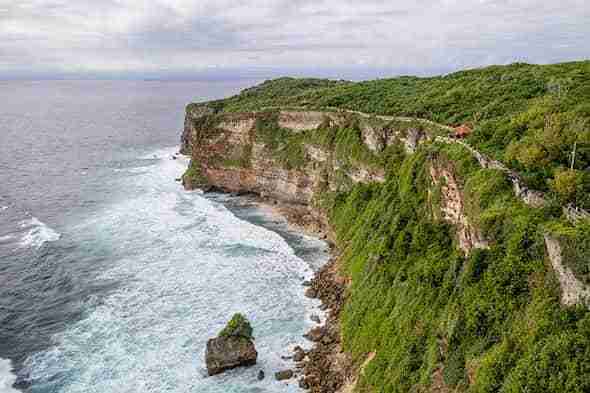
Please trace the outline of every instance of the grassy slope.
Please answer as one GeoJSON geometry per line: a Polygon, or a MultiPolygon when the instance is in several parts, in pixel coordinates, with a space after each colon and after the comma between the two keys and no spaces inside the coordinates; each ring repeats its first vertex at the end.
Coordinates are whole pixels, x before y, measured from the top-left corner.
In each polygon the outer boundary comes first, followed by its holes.
{"type": "MultiPolygon", "coordinates": [[[[341,193],[323,193],[318,201],[327,210],[343,255],[343,273],[353,277],[348,300],[342,318],[344,346],[360,365],[369,352],[376,352],[359,383],[359,391],[397,392],[424,391],[436,381],[458,391],[481,392],[590,392],[590,313],[586,308],[560,306],[558,284],[544,253],[543,234],[547,229],[564,239],[566,260],[581,280],[590,281],[590,230],[587,223],[572,227],[561,219],[558,204],[540,210],[527,207],[514,197],[506,178],[496,171],[481,169],[461,147],[428,145],[409,157],[398,151],[367,158],[358,147],[357,129],[319,130],[317,135],[300,136],[334,148],[340,154],[386,166],[388,175],[385,184],[357,184],[341,193]],[[430,161],[452,165],[465,189],[469,219],[480,227],[491,243],[490,250],[477,250],[465,259],[454,244],[453,228],[435,218],[438,193],[430,182],[427,170],[430,161]]],[[[352,84],[336,84],[285,79],[267,83],[265,87],[217,103],[222,110],[239,111],[279,105],[318,107],[336,106],[361,111],[425,117],[444,123],[474,122],[475,130],[469,142],[522,171],[535,186],[554,189],[556,198],[584,203],[583,193],[588,191],[584,170],[589,164],[587,141],[590,99],[589,62],[546,66],[516,65],[467,71],[439,78],[401,78],[352,84]],[[574,140],[580,148],[572,185],[571,173],[558,171],[567,164],[567,154],[574,140]]],[[[256,125],[271,146],[280,135],[272,133],[274,120],[256,125]]],[[[296,166],[298,154],[286,155],[277,150],[283,162],[296,166]]],[[[290,138],[287,144],[297,153],[297,141],[290,138]]]]}

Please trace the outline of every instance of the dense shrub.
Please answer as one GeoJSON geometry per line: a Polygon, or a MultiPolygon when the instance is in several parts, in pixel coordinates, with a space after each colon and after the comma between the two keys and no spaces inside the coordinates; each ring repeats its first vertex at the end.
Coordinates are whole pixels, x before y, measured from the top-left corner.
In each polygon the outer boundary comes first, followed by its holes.
{"type": "Polygon", "coordinates": [[[248,320],[240,313],[235,313],[231,319],[224,328],[219,334],[220,337],[240,337],[248,339],[252,339],[253,330],[248,320]]]}
{"type": "Polygon", "coordinates": [[[435,371],[440,368],[445,385],[460,391],[489,392],[543,391],[548,392],[584,392],[589,380],[590,343],[585,320],[589,314],[587,310],[572,310],[560,307],[555,279],[544,260],[543,225],[551,218],[545,210],[529,208],[514,197],[508,182],[499,172],[471,166],[468,152],[448,147],[428,147],[406,158],[382,185],[356,185],[348,192],[333,199],[330,216],[343,252],[343,274],[352,276],[350,295],[342,316],[343,343],[360,365],[369,352],[376,352],[376,356],[366,367],[359,385],[359,391],[402,392],[419,390],[432,384],[435,371]],[[468,196],[470,219],[485,226],[493,241],[489,249],[476,250],[466,257],[459,253],[454,243],[454,231],[448,224],[434,219],[428,199],[428,191],[432,186],[427,169],[435,160],[437,164],[455,162],[468,196]]]}

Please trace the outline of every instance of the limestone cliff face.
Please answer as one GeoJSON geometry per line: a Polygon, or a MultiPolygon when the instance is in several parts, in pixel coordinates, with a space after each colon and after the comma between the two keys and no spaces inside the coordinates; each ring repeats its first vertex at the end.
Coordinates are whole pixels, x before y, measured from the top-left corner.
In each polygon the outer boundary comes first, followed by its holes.
{"type": "MultiPolygon", "coordinates": [[[[319,221],[324,230],[327,226],[326,219],[313,200],[327,191],[346,191],[353,183],[384,182],[386,173],[383,167],[370,162],[346,160],[347,151],[339,156],[335,148],[317,143],[309,136],[321,132],[322,127],[343,127],[355,123],[360,133],[359,139],[366,151],[377,154],[396,144],[408,154],[413,154],[422,142],[459,144],[469,151],[482,168],[492,168],[504,172],[513,185],[514,194],[528,205],[534,207],[543,206],[546,202],[541,194],[524,186],[518,175],[499,163],[488,158],[461,141],[427,132],[423,127],[414,127],[409,119],[367,115],[358,113],[281,110],[274,113],[271,137],[264,134],[264,128],[269,119],[269,112],[219,113],[207,104],[187,106],[184,131],[181,138],[181,152],[191,156],[191,166],[183,178],[183,184],[187,189],[211,187],[231,192],[248,192],[305,207],[310,222],[319,221]],[[294,147],[284,143],[284,139],[301,136],[297,139],[295,161],[286,153],[294,147]],[[272,140],[272,134],[280,133],[278,140],[272,140]]],[[[437,202],[432,204],[435,218],[445,220],[455,227],[457,245],[466,256],[475,248],[487,248],[491,246],[467,212],[464,190],[450,162],[430,160],[428,169],[432,186],[431,198],[437,192],[437,202]]],[[[576,280],[572,272],[563,267],[557,239],[546,238],[547,252],[561,284],[564,304],[579,303],[588,296],[589,290],[576,280]]]]}
{"type": "MultiPolygon", "coordinates": [[[[230,113],[216,114],[214,110],[206,105],[189,105],[186,115],[181,151],[191,155],[191,176],[184,175],[183,183],[186,188],[212,187],[231,192],[249,192],[287,202],[312,207],[314,197],[325,191],[341,191],[354,183],[383,182],[385,178],[385,169],[361,163],[342,162],[332,149],[303,140],[303,162],[298,167],[290,167],[281,162],[266,140],[260,134],[260,124],[269,114],[264,112],[230,113]]],[[[339,126],[356,121],[361,133],[360,138],[368,151],[377,153],[397,143],[408,155],[414,153],[420,144],[434,138],[421,128],[410,126],[401,128],[399,119],[388,117],[372,117],[357,113],[284,110],[276,113],[276,126],[292,135],[313,132],[326,125],[339,126]]],[[[441,194],[438,217],[456,226],[458,245],[466,255],[474,248],[487,248],[488,244],[476,226],[471,223],[466,213],[463,191],[451,167],[434,162],[429,169],[433,187],[439,187],[441,194]]],[[[402,123],[410,120],[402,119],[402,123]]]]}
{"type": "MultiPolygon", "coordinates": [[[[201,186],[203,182],[220,189],[232,192],[250,192],[288,202],[307,205],[311,204],[315,192],[321,189],[340,190],[348,184],[359,182],[384,181],[384,169],[360,163],[353,164],[340,162],[330,150],[317,144],[303,142],[302,162],[295,166],[283,163],[277,155],[277,149],[273,149],[261,136],[257,128],[257,122],[262,121],[269,114],[260,112],[214,114],[212,110],[205,107],[192,107],[187,109],[184,132],[181,138],[181,152],[191,155],[192,164],[201,176],[199,183],[185,175],[184,186],[189,189],[201,186]]],[[[340,113],[305,111],[278,111],[276,121],[279,128],[294,135],[306,131],[312,132],[323,124],[342,124],[349,120],[350,115],[340,113]]],[[[366,127],[363,131],[363,139],[374,141],[384,139],[372,128],[366,127]]]]}

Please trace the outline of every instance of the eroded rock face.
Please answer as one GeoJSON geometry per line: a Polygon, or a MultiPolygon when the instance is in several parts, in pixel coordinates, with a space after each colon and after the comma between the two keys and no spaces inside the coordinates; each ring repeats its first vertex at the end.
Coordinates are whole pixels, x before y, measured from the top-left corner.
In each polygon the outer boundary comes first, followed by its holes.
{"type": "Polygon", "coordinates": [[[257,360],[257,352],[252,341],[243,337],[238,337],[232,336],[230,337],[219,337],[208,340],[206,352],[206,363],[208,374],[213,375],[219,374],[227,370],[239,367],[245,367],[255,365],[257,360]]]}
{"type": "Polygon", "coordinates": [[[190,155],[192,151],[192,145],[197,133],[193,119],[199,118],[213,114],[216,110],[205,104],[191,104],[187,106],[184,124],[184,129],[181,138],[181,142],[180,153],[186,155],[190,155]]]}
{"type": "Polygon", "coordinates": [[[330,115],[322,112],[306,111],[280,111],[278,122],[280,127],[291,129],[297,132],[300,131],[313,129],[317,128],[325,119],[325,118],[330,115]]]}
{"type": "MultiPolygon", "coordinates": [[[[202,179],[215,188],[231,192],[251,192],[263,196],[295,204],[310,205],[317,190],[322,184],[332,190],[338,189],[341,184],[363,182],[384,182],[385,172],[360,165],[344,168],[333,158],[333,153],[320,146],[305,143],[303,147],[305,156],[305,164],[294,169],[281,165],[271,151],[256,133],[256,124],[258,120],[264,121],[266,115],[256,112],[216,114],[198,106],[187,108],[181,149],[184,154],[190,153],[192,161],[198,166],[198,181],[183,181],[186,189],[203,188],[202,179]],[[335,171],[339,171],[338,179],[335,171]],[[343,182],[343,176],[348,179],[343,182]]],[[[342,113],[303,111],[281,111],[277,113],[277,125],[296,134],[304,130],[313,131],[326,122],[333,124],[342,124],[350,115],[342,113]]]]}
{"type": "Polygon", "coordinates": [[[465,202],[462,190],[453,171],[441,163],[433,162],[429,168],[431,177],[434,184],[440,187],[440,210],[442,218],[455,226],[458,245],[465,255],[469,254],[473,248],[488,248],[489,244],[476,226],[471,223],[465,210],[465,202]]]}
{"type": "Polygon", "coordinates": [[[562,249],[558,239],[546,233],[544,237],[547,254],[559,281],[561,292],[561,304],[568,306],[579,304],[590,306],[590,288],[578,280],[571,269],[564,265],[562,249]]]}

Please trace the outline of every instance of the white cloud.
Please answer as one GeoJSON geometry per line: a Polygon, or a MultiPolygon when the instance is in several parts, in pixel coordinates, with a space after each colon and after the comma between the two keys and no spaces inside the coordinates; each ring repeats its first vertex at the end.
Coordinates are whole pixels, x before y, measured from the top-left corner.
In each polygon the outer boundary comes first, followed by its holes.
{"type": "Polygon", "coordinates": [[[218,0],[214,1],[170,0],[135,1],[129,0],[44,0],[0,0],[0,75],[57,72],[115,73],[136,72],[172,73],[205,70],[214,67],[249,68],[262,66],[286,69],[335,68],[357,67],[413,70],[419,74],[436,70],[514,61],[550,62],[590,57],[590,6],[583,0],[419,0],[411,2],[332,0],[218,0]]]}

